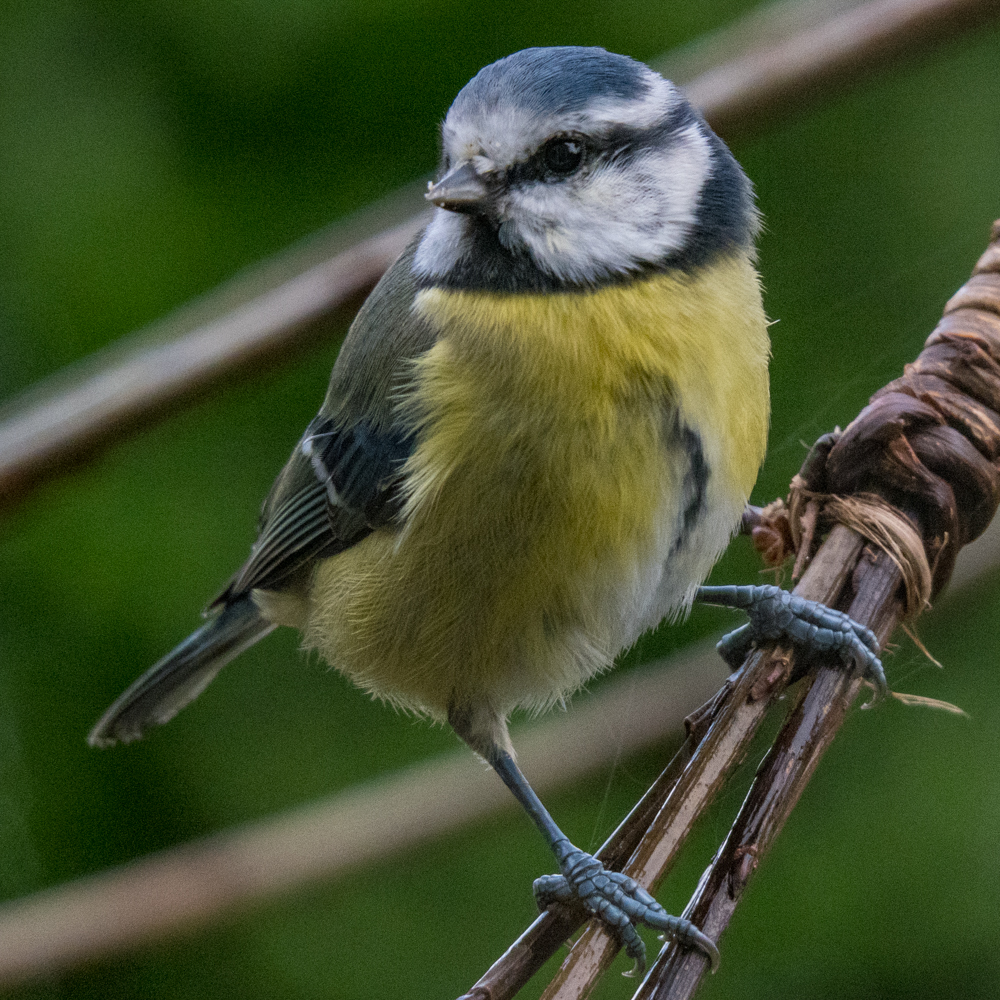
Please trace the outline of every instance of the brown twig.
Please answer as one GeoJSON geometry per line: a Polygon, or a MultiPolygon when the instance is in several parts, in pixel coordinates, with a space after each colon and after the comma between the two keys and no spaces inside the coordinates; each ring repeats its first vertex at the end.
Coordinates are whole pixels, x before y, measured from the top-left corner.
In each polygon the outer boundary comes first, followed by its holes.
{"type": "MultiPolygon", "coordinates": [[[[169,412],[229,382],[236,373],[250,370],[265,358],[274,360],[339,326],[423,222],[398,208],[391,210],[400,226],[363,239],[330,259],[297,271],[297,253],[278,256],[260,275],[266,290],[242,288],[235,299],[228,285],[203,300],[193,319],[182,317],[170,339],[150,348],[144,335],[119,347],[113,362],[95,360],[91,371],[66,388],[67,378],[57,376],[58,390],[34,389],[12,404],[0,428],[0,511],[20,502],[40,483],[78,465],[169,412]],[[201,317],[206,310],[217,317],[205,323],[201,317]]],[[[997,14],[996,0],[877,0],[860,6],[784,5],[764,16],[757,14],[722,34],[701,56],[725,61],[687,83],[689,96],[721,135],[759,130],[769,117],[828,92],[834,82],[858,81],[864,73],[883,68],[889,55],[986,21],[997,14]]],[[[667,54],[655,65],[691,65],[667,54]]],[[[412,192],[401,204],[413,205],[412,192]]]]}
{"type": "MultiPolygon", "coordinates": [[[[754,871],[775,840],[822,757],[841,726],[863,683],[839,667],[821,667],[817,673],[803,682],[794,709],[759,768],[752,787],[729,834],[684,913],[716,941],[725,930],[754,871]]],[[[883,643],[901,621],[903,606],[899,598],[901,572],[886,555],[867,548],[854,576],[855,598],[848,609],[852,617],[872,628],[883,643]]],[[[708,965],[702,954],[670,944],[664,949],[632,1000],[687,1000],[693,995],[708,965]]]]}
{"type": "MultiPolygon", "coordinates": [[[[905,374],[874,394],[868,405],[835,441],[827,439],[826,458],[797,478],[813,491],[821,489],[837,497],[837,504],[872,491],[883,507],[893,503],[909,513],[907,532],[915,537],[901,547],[918,550],[901,559],[898,545],[868,546],[852,577],[854,599],[847,612],[874,630],[883,644],[905,615],[915,617],[923,608],[927,595],[900,597],[909,564],[924,561],[925,591],[939,590],[949,581],[959,549],[987,529],[1000,504],[1000,405],[1000,220],[993,224],[990,245],[975,266],[973,276],[947,303],[942,317],[916,361],[906,367],[905,374]]],[[[801,692],[796,706],[763,763],[728,836],[684,913],[716,940],[727,926],[752,874],[782,828],[860,689],[860,681],[831,666],[823,666],[801,692]]],[[[704,956],[668,945],[633,1000],[685,1000],[692,996],[708,964],[704,956]]]]}
{"type": "MultiPolygon", "coordinates": [[[[461,1000],[499,1000],[513,995],[558,949],[588,919],[582,908],[554,906],[538,916],[534,921],[461,1000]]],[[[611,869],[619,869],[636,848],[647,828],[659,812],[697,748],[727,702],[730,688],[726,684],[686,720],[687,734],[683,744],[650,788],[597,852],[596,856],[611,869]]]]}
{"type": "Polygon", "coordinates": [[[810,558],[816,530],[819,511],[819,503],[814,499],[808,501],[801,521],[802,533],[801,543],[797,553],[792,573],[793,581],[799,580],[810,558]]]}
{"type": "MultiPolygon", "coordinates": [[[[791,655],[779,649],[768,653],[754,653],[741,671],[732,698],[732,709],[715,724],[671,794],[664,808],[649,829],[625,868],[625,872],[653,893],[667,874],[676,855],[699,816],[720,791],[728,774],[741,760],[774,699],[783,690],[792,669],[791,655]]],[[[618,945],[601,924],[593,921],[572,949],[543,996],[543,1000],[568,1000],[587,996],[617,953],[618,945]]],[[[796,590],[801,596],[829,603],[836,602],[863,542],[851,532],[841,531],[831,539],[796,590]]]]}

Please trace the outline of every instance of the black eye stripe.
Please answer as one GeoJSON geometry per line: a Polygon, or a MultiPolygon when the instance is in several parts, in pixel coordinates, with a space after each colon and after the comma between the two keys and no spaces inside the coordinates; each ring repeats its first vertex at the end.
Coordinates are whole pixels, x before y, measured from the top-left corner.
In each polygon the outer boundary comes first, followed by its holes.
{"type": "Polygon", "coordinates": [[[587,137],[576,134],[565,134],[552,137],[545,142],[526,160],[514,163],[505,171],[505,181],[508,186],[515,186],[542,180],[557,180],[569,176],[600,151],[587,137]]]}

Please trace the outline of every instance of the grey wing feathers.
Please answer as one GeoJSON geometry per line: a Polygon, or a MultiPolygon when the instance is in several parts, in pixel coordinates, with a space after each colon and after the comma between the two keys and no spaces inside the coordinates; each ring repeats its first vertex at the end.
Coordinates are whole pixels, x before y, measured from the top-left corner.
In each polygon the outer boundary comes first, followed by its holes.
{"type": "Polygon", "coordinates": [[[246,563],[211,607],[216,608],[254,589],[277,590],[291,588],[317,559],[328,557],[350,547],[378,527],[392,522],[401,508],[402,468],[414,445],[414,435],[390,430],[377,432],[363,419],[342,427],[325,417],[317,417],[310,425],[281,478],[302,482],[294,489],[280,488],[274,492],[265,507],[259,536],[246,563]],[[310,467],[303,479],[303,465],[310,467]]]}
{"type": "Polygon", "coordinates": [[[401,469],[415,444],[414,434],[401,425],[394,406],[412,378],[411,361],[434,344],[436,333],[411,310],[416,288],[411,269],[416,239],[377,285],[358,313],[338,356],[321,412],[310,424],[271,491],[262,513],[259,536],[248,560],[213,605],[213,609],[254,588],[279,590],[296,585],[302,574],[316,559],[328,557],[353,545],[377,527],[395,520],[401,505],[401,469]]]}
{"type": "MultiPolygon", "coordinates": [[[[145,673],[111,706],[89,735],[90,745],[101,746],[138,739],[152,725],[165,723],[203,690],[224,666],[275,627],[260,615],[251,593],[256,589],[279,590],[292,585],[317,559],[344,550],[382,523],[387,523],[397,508],[392,499],[398,492],[400,464],[404,461],[412,440],[358,432],[358,425],[352,428],[323,430],[314,463],[326,481],[322,482],[313,474],[293,491],[278,489],[266,505],[261,534],[247,562],[212,606],[219,613],[145,673]],[[350,499],[348,503],[334,502],[338,483],[350,499]]],[[[298,480],[304,460],[298,447],[284,475],[298,480]]]]}
{"type": "Polygon", "coordinates": [[[248,559],[220,595],[209,605],[212,610],[254,589],[280,590],[292,582],[316,560],[339,552],[353,544],[370,531],[360,515],[345,508],[331,509],[326,486],[310,472],[310,481],[279,503],[262,518],[261,531],[248,559]]]}
{"type": "Polygon", "coordinates": [[[326,491],[321,483],[317,483],[290,498],[273,514],[255,545],[250,558],[233,581],[233,590],[237,593],[244,593],[256,587],[268,589],[299,568],[325,546],[331,535],[330,523],[328,518],[326,491]]]}

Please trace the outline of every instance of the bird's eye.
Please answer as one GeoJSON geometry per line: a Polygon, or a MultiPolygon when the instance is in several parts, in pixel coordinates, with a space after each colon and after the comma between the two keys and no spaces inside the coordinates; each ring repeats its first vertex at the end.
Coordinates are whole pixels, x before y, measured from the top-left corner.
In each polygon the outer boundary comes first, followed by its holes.
{"type": "Polygon", "coordinates": [[[553,172],[559,174],[569,174],[576,170],[582,161],[584,149],[580,142],[566,138],[560,138],[549,141],[543,148],[543,158],[546,167],[553,172]]]}

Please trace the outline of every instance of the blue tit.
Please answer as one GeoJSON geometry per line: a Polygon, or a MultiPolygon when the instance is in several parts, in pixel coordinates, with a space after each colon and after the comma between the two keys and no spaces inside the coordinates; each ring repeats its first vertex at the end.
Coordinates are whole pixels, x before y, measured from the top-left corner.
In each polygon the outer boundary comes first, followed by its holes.
{"type": "MultiPolygon", "coordinates": [[[[717,958],[716,945],[689,922],[670,916],[642,889],[570,844],[518,769],[506,726],[512,709],[545,709],[571,695],[652,626],[686,612],[695,597],[739,600],[772,625],[782,599],[760,587],[718,592],[700,586],[738,526],[765,453],[769,419],[769,340],[753,246],[759,225],[751,184],[729,151],[673,84],[637,61],[596,48],[527,48],[481,70],[458,94],[443,123],[441,178],[427,192],[434,216],[381,280],[357,315],[334,366],[326,399],[269,493],[249,559],[211,606],[212,619],[127,689],[89,735],[94,746],[135,739],[194,699],[228,661],[280,624],[300,628],[305,643],[368,692],[397,706],[449,723],[492,766],[531,816],[555,854],[561,873],[536,882],[538,904],[577,897],[608,923],[641,967],[645,951],[633,924],[644,921],[717,958]]],[[[822,627],[831,621],[822,606],[808,610],[822,627]]]]}

